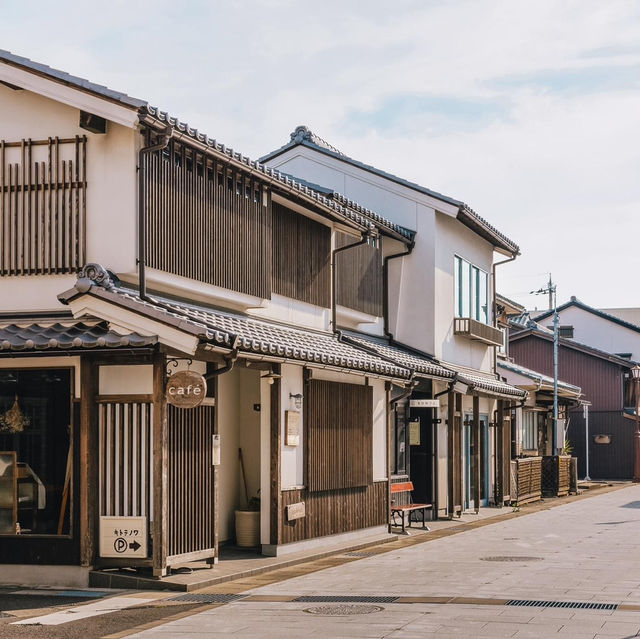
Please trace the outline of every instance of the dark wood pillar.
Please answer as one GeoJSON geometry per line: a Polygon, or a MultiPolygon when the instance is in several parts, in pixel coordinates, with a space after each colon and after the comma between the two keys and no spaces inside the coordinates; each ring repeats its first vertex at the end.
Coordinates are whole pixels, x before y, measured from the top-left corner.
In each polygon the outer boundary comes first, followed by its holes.
{"type": "Polygon", "coordinates": [[[80,386],[81,390],[80,407],[80,424],[74,424],[75,431],[78,435],[76,439],[79,453],[79,476],[76,485],[79,491],[80,561],[81,566],[91,566],[94,562],[97,543],[98,519],[98,467],[98,432],[96,397],[98,389],[97,378],[97,365],[89,358],[84,355],[81,359],[80,372],[80,386]]]}
{"type": "Polygon", "coordinates": [[[447,418],[447,507],[447,513],[451,518],[454,513],[454,428],[455,406],[455,395],[452,391],[448,393],[447,418]]]}
{"type": "MultiPolygon", "coordinates": [[[[282,516],[281,475],[281,378],[275,378],[271,386],[270,397],[270,544],[275,546],[281,542],[282,516]]],[[[271,372],[280,374],[281,366],[274,364],[271,372]]],[[[305,403],[305,423],[306,421],[306,400],[305,403]]]]}
{"type": "Polygon", "coordinates": [[[481,491],[481,467],[480,425],[479,402],[479,396],[473,395],[473,420],[471,425],[471,429],[473,441],[474,454],[471,463],[472,481],[475,511],[477,513],[479,512],[481,491]]]}
{"type": "Polygon", "coordinates": [[[463,497],[464,493],[462,465],[463,464],[462,435],[462,395],[455,392],[455,408],[453,421],[454,427],[454,502],[454,514],[461,515],[463,508],[463,497]]]}
{"type": "Polygon", "coordinates": [[[388,519],[388,531],[391,532],[391,521],[390,517],[391,497],[390,488],[391,490],[391,474],[392,462],[391,457],[392,443],[392,439],[395,435],[394,423],[395,421],[395,406],[391,406],[391,398],[392,384],[386,381],[385,386],[386,416],[387,432],[386,430],[387,440],[386,471],[387,483],[385,509],[388,519]]]}
{"type": "Polygon", "coordinates": [[[153,358],[153,475],[154,481],[153,502],[153,576],[165,576],[167,572],[167,563],[168,500],[167,495],[168,469],[168,430],[165,394],[166,380],[166,362],[164,353],[156,352],[153,358]]]}

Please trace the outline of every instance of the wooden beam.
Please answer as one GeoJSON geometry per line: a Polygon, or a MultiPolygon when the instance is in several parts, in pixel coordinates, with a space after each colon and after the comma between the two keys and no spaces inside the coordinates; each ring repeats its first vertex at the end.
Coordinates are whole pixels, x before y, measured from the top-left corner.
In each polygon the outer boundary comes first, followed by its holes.
{"type": "Polygon", "coordinates": [[[153,418],[153,462],[154,496],[153,510],[154,514],[153,529],[153,576],[165,576],[167,572],[167,533],[168,511],[167,492],[168,470],[167,458],[168,444],[168,431],[165,394],[166,378],[166,364],[164,354],[159,352],[154,355],[153,367],[153,393],[154,397],[153,404],[154,411],[153,418]]]}
{"type": "Polygon", "coordinates": [[[454,433],[454,434],[454,512],[456,512],[460,517],[463,509],[463,500],[464,492],[462,467],[463,461],[462,432],[462,394],[455,393],[454,433]]]}
{"type": "Polygon", "coordinates": [[[473,395],[473,421],[471,426],[472,432],[474,452],[473,459],[471,460],[472,478],[475,512],[479,513],[481,493],[481,473],[480,440],[480,426],[479,403],[479,396],[473,395]]]}
{"type": "Polygon", "coordinates": [[[96,405],[94,399],[97,389],[97,366],[90,357],[82,356],[80,370],[81,397],[80,402],[80,423],[74,425],[74,431],[78,434],[77,443],[79,450],[79,476],[75,486],[79,493],[80,557],[80,564],[87,567],[94,564],[98,525],[97,525],[99,513],[97,508],[98,498],[98,429],[96,405]]]}
{"type": "MultiPolygon", "coordinates": [[[[277,546],[281,540],[282,517],[281,472],[281,378],[275,378],[271,386],[270,401],[270,429],[271,433],[270,440],[270,545],[277,546]]],[[[282,367],[278,364],[273,364],[273,373],[280,374],[282,367]]],[[[306,410],[305,412],[305,423],[306,421],[306,410]]]]}
{"type": "Polygon", "coordinates": [[[447,419],[447,514],[452,518],[454,511],[454,435],[455,395],[453,392],[449,392],[447,410],[448,414],[447,419]]]}

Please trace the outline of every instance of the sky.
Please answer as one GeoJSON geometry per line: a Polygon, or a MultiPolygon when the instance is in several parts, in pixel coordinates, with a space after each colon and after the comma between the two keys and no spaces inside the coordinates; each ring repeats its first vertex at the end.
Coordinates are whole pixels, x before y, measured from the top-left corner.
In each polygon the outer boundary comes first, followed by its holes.
{"type": "Polygon", "coordinates": [[[498,268],[498,290],[529,308],[546,308],[546,297],[528,294],[546,285],[550,272],[556,285],[559,305],[573,295],[596,308],[640,306],[640,1],[636,0],[384,0],[236,0],[72,1],[41,2],[0,0],[0,47],[148,101],[253,159],[287,143],[294,128],[302,123],[349,156],[461,200],[518,244],[522,255],[514,262],[498,268]]]}

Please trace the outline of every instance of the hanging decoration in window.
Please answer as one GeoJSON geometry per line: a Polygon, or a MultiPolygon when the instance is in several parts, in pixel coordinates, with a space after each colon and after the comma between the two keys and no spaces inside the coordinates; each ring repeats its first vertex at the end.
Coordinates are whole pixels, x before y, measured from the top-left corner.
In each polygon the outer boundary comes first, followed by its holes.
{"type": "Polygon", "coordinates": [[[30,422],[29,418],[24,415],[19,405],[18,396],[16,395],[12,406],[4,414],[0,415],[0,432],[19,433],[25,430],[29,426],[30,422]]]}

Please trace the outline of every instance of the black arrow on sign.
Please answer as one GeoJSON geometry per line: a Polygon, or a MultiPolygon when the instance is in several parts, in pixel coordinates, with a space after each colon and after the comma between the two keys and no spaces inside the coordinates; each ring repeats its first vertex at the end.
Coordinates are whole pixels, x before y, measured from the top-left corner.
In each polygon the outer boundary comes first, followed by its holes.
{"type": "Polygon", "coordinates": [[[129,548],[135,550],[133,551],[137,551],[141,546],[137,541],[133,541],[135,542],[129,544],[129,548]]]}

